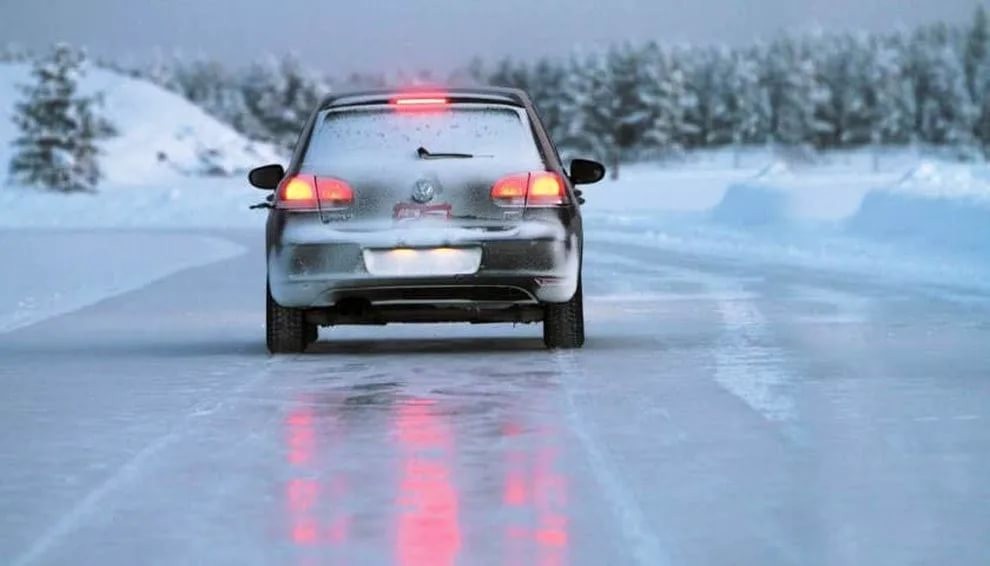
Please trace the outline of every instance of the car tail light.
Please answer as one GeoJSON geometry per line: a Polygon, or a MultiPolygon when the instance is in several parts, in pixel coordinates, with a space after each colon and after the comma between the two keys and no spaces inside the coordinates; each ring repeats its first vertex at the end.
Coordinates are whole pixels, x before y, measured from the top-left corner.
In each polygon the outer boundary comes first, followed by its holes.
{"type": "Polygon", "coordinates": [[[350,206],[354,199],[353,191],[347,183],[338,179],[326,177],[317,177],[309,175],[295,175],[283,181],[278,190],[277,206],[282,209],[299,210],[335,209],[350,206]]]}
{"type": "Polygon", "coordinates": [[[354,194],[352,188],[345,182],[339,179],[322,177],[316,178],[317,194],[320,206],[324,209],[336,209],[348,207],[353,204],[354,198],[354,194]]]}
{"type": "Polygon", "coordinates": [[[526,201],[526,197],[529,181],[529,174],[518,174],[508,176],[498,180],[491,189],[491,197],[495,203],[504,206],[524,206],[526,201]]]}
{"type": "Polygon", "coordinates": [[[498,180],[491,189],[491,197],[495,203],[501,206],[528,206],[533,207],[562,205],[566,202],[566,189],[562,178],[557,173],[545,171],[509,175],[498,180]]]}
{"type": "Polygon", "coordinates": [[[564,204],[566,197],[565,187],[562,179],[558,174],[550,172],[541,171],[535,172],[529,174],[529,184],[527,194],[527,206],[550,206],[564,204]]]}

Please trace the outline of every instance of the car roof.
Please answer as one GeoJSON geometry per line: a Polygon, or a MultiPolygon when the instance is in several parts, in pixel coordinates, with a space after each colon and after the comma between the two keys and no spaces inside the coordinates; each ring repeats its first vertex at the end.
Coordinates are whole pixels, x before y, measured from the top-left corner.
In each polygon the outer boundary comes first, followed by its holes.
{"type": "Polygon", "coordinates": [[[433,89],[380,89],[334,93],[324,98],[320,105],[321,109],[346,106],[353,106],[377,104],[384,104],[399,96],[434,95],[442,95],[451,102],[465,102],[498,103],[527,108],[529,100],[526,94],[521,90],[512,88],[496,87],[473,87],[467,88],[433,89]]]}

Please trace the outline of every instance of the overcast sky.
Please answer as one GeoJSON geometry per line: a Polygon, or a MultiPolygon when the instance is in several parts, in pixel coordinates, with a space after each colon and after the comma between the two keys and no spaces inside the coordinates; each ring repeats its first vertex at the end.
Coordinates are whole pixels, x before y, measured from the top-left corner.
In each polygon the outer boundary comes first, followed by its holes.
{"type": "Polygon", "coordinates": [[[449,70],[476,55],[489,59],[508,54],[529,57],[565,54],[577,46],[624,40],[736,44],[773,36],[783,30],[833,29],[884,30],[938,20],[966,22],[980,0],[0,0],[0,43],[14,42],[35,49],[59,40],[87,46],[91,52],[133,62],[146,60],[158,51],[212,56],[232,64],[245,64],[267,53],[295,52],[308,65],[331,72],[418,69],[449,70]]]}

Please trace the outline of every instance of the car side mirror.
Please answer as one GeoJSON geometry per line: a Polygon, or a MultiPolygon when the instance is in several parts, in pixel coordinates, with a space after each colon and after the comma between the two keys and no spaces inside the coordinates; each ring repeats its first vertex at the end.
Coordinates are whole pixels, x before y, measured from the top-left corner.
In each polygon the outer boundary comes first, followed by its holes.
{"type": "Polygon", "coordinates": [[[251,185],[257,188],[265,190],[274,190],[281,181],[285,174],[284,168],[278,164],[271,164],[252,169],[248,175],[248,179],[251,185]]]}
{"type": "Polygon", "coordinates": [[[597,161],[582,159],[573,159],[570,164],[570,169],[569,176],[572,182],[577,185],[582,184],[592,184],[601,180],[605,175],[605,166],[597,161]]]}

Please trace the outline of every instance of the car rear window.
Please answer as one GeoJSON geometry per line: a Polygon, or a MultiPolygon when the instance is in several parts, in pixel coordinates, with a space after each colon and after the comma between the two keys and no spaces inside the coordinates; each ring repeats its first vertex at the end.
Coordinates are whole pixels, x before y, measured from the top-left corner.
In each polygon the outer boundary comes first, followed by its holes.
{"type": "Polygon", "coordinates": [[[471,104],[454,104],[441,109],[419,110],[405,110],[382,106],[327,110],[319,118],[302,164],[303,171],[330,172],[348,168],[353,165],[392,164],[420,159],[417,150],[422,147],[433,153],[455,153],[470,154],[480,161],[508,164],[515,170],[543,169],[544,164],[523,110],[506,106],[471,104]]]}

